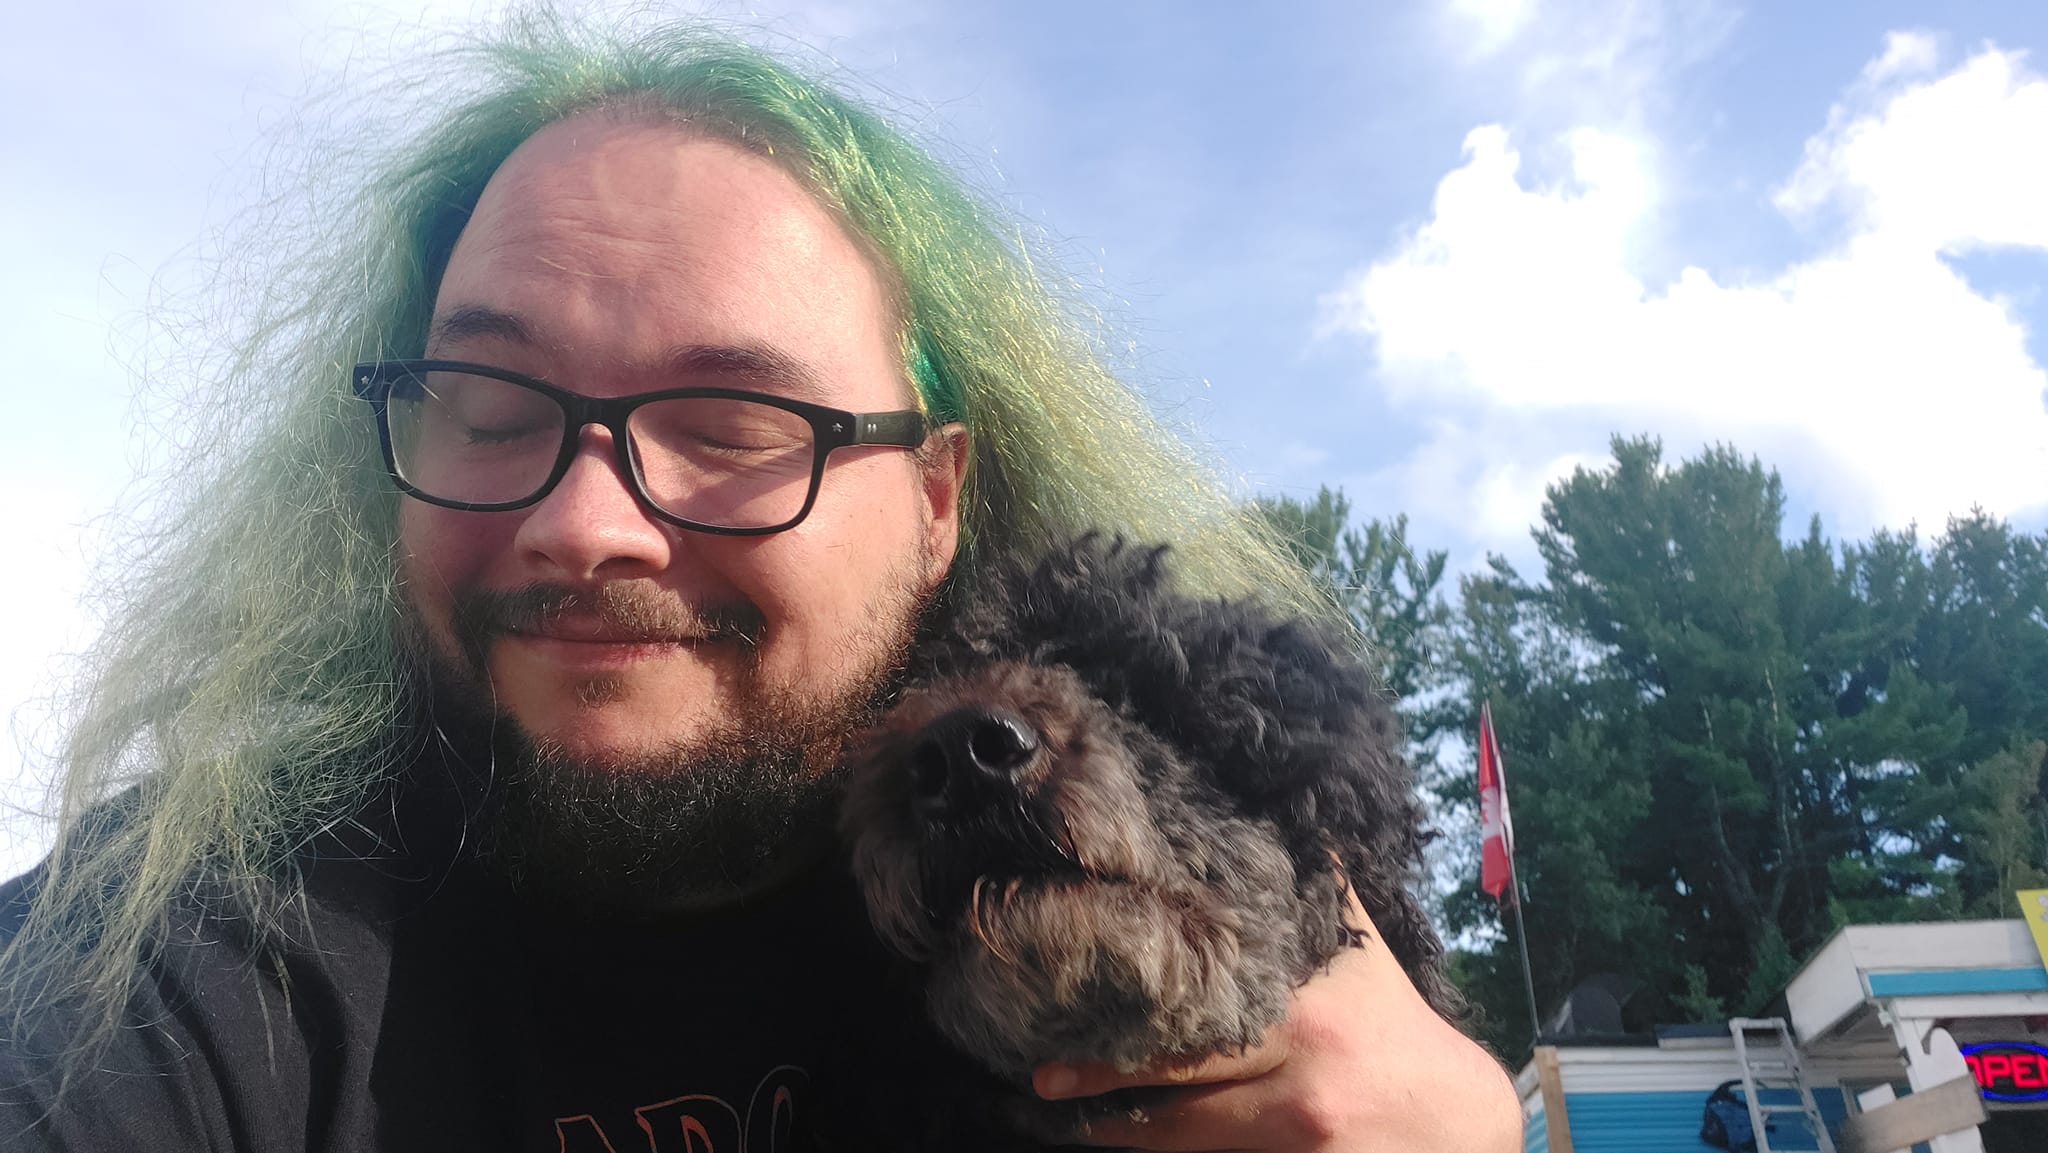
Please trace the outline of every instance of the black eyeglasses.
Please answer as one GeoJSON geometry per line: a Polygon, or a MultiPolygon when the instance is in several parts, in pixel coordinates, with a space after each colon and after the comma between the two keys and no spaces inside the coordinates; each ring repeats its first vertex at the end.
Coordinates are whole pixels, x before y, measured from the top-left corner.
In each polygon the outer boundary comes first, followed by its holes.
{"type": "Polygon", "coordinates": [[[358,364],[354,371],[354,390],[374,408],[388,471],[402,491],[431,504],[474,512],[525,508],[542,500],[569,470],[582,427],[595,423],[611,431],[621,468],[640,503],[661,519],[691,530],[731,535],[766,535],[801,523],[815,502],[827,457],[836,448],[871,445],[913,448],[924,443],[931,426],[918,410],[857,413],[766,394],[723,388],[676,389],[612,398],[590,398],[520,373],[458,361],[411,359],[358,364]]]}

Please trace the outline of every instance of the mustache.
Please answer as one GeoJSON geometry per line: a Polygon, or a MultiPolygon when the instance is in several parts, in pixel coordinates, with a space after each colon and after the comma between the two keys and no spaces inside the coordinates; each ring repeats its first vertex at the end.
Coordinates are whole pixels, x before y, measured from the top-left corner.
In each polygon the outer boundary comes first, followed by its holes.
{"type": "Polygon", "coordinates": [[[758,607],[741,598],[696,605],[643,581],[615,581],[589,588],[539,582],[508,590],[479,589],[467,592],[454,599],[451,624],[464,650],[480,668],[489,646],[504,634],[544,632],[553,621],[571,615],[594,619],[604,630],[657,641],[688,642],[735,642],[750,648],[757,646],[766,624],[758,607]]]}

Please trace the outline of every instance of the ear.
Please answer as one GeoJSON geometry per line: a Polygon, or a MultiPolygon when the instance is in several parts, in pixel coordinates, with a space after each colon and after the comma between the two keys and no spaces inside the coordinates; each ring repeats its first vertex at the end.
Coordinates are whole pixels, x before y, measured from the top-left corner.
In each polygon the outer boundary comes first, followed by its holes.
{"type": "Polygon", "coordinates": [[[956,422],[937,429],[918,453],[920,493],[923,499],[925,541],[923,554],[927,568],[923,575],[926,592],[935,588],[949,570],[957,551],[960,537],[961,498],[971,458],[971,441],[965,425],[956,422]]]}

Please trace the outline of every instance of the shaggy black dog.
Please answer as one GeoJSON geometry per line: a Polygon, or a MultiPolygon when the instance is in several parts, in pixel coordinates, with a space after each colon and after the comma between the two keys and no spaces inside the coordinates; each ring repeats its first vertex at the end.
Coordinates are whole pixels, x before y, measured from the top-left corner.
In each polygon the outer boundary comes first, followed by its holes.
{"type": "Polygon", "coordinates": [[[1245,1049],[1284,1017],[1293,991],[1359,937],[1343,919],[1347,891],[1356,892],[1385,942],[1432,1005],[1449,1015],[1456,1002],[1442,972],[1442,948],[1413,895],[1425,832],[1394,716],[1345,636],[1241,602],[1194,599],[1171,591],[1165,551],[1093,536],[984,582],[917,649],[907,690],[855,750],[842,827],[874,927],[890,948],[919,965],[931,1022],[950,1042],[1015,1087],[1045,1060],[1112,1062],[1127,1069],[1160,1057],[1245,1049]]]}

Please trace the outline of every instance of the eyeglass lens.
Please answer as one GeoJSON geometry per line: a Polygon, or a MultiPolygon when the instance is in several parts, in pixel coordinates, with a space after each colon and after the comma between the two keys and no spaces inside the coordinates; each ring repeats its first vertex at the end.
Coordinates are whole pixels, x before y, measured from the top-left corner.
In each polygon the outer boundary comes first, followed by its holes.
{"type": "MultiPolygon", "coordinates": [[[[771,405],[740,399],[696,397],[648,402],[634,409],[627,421],[631,452],[648,499],[668,513],[697,523],[730,528],[770,527],[795,518],[807,499],[814,463],[814,432],[807,418],[771,405]]],[[[481,504],[518,502],[538,493],[552,473],[563,444],[566,415],[554,398],[511,382],[462,372],[435,371],[403,376],[393,382],[386,408],[397,472],[408,484],[436,499],[481,504]]]]}

